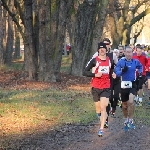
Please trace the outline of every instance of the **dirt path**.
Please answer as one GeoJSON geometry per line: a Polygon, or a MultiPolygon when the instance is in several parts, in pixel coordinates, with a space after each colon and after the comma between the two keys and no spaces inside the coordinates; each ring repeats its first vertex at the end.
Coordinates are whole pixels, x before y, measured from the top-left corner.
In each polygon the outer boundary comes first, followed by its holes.
{"type": "Polygon", "coordinates": [[[150,150],[150,127],[143,125],[139,122],[136,122],[136,129],[134,130],[130,130],[129,132],[125,133],[123,130],[123,122],[120,108],[119,107],[115,118],[108,117],[110,121],[109,128],[105,129],[105,133],[104,137],[98,137],[97,135],[97,131],[99,126],[97,121],[88,125],[74,125],[68,124],[58,129],[49,131],[49,132],[32,136],[29,136],[21,140],[17,141],[16,142],[15,147],[11,149],[28,150],[150,150]]]}

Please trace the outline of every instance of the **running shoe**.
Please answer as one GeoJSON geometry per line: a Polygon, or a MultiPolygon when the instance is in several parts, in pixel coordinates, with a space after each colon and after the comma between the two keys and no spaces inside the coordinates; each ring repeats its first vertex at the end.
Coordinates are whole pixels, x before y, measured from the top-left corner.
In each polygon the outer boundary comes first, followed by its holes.
{"type": "Polygon", "coordinates": [[[104,128],[108,128],[108,122],[106,121],[104,125],[104,128]]]}
{"type": "Polygon", "coordinates": [[[138,96],[135,96],[134,101],[137,102],[138,102],[138,98],[139,100],[138,96]]]}
{"type": "Polygon", "coordinates": [[[129,128],[131,129],[135,129],[135,124],[134,126],[133,122],[129,122],[128,125],[129,128]]]}
{"type": "Polygon", "coordinates": [[[128,123],[124,123],[124,131],[127,132],[129,130],[128,123]]]}
{"type": "Polygon", "coordinates": [[[111,112],[111,117],[116,118],[115,113],[116,112],[111,112]]]}
{"type": "Polygon", "coordinates": [[[98,136],[101,137],[105,134],[104,133],[102,129],[99,129],[98,132],[98,136]]]}

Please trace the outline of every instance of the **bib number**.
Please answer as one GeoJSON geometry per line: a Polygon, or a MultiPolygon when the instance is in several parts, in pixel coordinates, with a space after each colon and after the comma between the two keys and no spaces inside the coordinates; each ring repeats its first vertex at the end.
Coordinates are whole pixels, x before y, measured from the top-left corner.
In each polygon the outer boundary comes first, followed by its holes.
{"type": "Polygon", "coordinates": [[[122,81],[121,84],[121,88],[132,88],[132,82],[130,81],[122,81]]]}
{"type": "Polygon", "coordinates": [[[98,70],[98,72],[100,72],[104,74],[109,74],[109,66],[100,66],[98,70]]]}

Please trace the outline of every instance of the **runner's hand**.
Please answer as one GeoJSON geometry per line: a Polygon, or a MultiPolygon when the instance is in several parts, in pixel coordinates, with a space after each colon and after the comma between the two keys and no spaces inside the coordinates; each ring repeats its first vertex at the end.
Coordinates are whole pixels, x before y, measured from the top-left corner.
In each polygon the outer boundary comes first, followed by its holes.
{"type": "Polygon", "coordinates": [[[115,79],[116,77],[116,75],[113,71],[112,77],[115,79]]]}
{"type": "Polygon", "coordinates": [[[122,72],[124,73],[128,71],[128,66],[124,66],[126,67],[122,68],[122,72]]]}
{"type": "Polygon", "coordinates": [[[103,73],[99,72],[95,74],[95,77],[101,77],[103,75],[101,74],[103,73]]]}

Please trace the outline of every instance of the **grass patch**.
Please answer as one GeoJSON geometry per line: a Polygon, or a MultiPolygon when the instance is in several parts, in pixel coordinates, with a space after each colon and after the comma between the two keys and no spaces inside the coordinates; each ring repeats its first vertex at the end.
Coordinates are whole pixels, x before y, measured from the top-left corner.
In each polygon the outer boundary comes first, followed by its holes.
{"type": "Polygon", "coordinates": [[[70,73],[71,65],[72,61],[72,57],[70,53],[69,57],[67,54],[67,56],[63,55],[62,57],[61,70],[60,71],[64,73],[70,73]]]}
{"type": "Polygon", "coordinates": [[[13,62],[10,66],[6,65],[4,65],[0,68],[1,70],[10,71],[10,70],[13,71],[22,70],[23,66],[23,63],[21,63],[17,62],[19,63],[15,62],[16,63],[13,62]]]}
{"type": "Polygon", "coordinates": [[[4,96],[0,99],[0,116],[1,116],[0,120],[1,124],[0,123],[0,128],[3,128],[3,134],[5,131],[5,134],[10,135],[14,133],[18,133],[24,131],[31,130],[38,127],[38,126],[44,122],[46,127],[51,127],[68,123],[81,123],[86,124],[89,122],[93,121],[95,118],[95,110],[93,102],[91,97],[85,95],[85,92],[82,96],[82,92],[74,91],[68,90],[70,91],[58,91],[55,89],[50,89],[42,91],[37,90],[31,91],[25,90],[15,91],[17,90],[10,91],[2,90],[0,94],[4,96]],[[7,96],[5,96],[6,94],[7,92],[7,96]],[[7,127],[6,125],[7,122],[7,127]]]}

